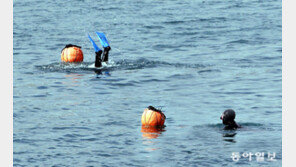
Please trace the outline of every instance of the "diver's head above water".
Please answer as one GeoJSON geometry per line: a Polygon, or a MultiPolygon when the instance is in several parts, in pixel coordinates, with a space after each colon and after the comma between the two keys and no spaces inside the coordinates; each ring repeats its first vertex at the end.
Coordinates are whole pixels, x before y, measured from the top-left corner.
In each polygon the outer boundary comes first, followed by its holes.
{"type": "Polygon", "coordinates": [[[225,110],[222,114],[220,118],[221,119],[223,124],[225,125],[227,125],[223,128],[229,130],[233,129],[240,128],[240,127],[234,120],[236,116],[235,111],[231,109],[226,109],[228,110],[225,110]]]}

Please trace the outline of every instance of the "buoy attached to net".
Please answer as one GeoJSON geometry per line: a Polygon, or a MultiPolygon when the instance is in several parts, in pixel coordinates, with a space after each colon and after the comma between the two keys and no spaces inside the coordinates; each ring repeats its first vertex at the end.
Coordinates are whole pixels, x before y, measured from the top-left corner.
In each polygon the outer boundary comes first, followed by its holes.
{"type": "Polygon", "coordinates": [[[164,127],[164,125],[166,117],[161,110],[155,108],[151,106],[149,106],[149,107],[145,109],[142,115],[141,121],[143,126],[160,127],[164,127]]]}
{"type": "Polygon", "coordinates": [[[66,45],[64,49],[62,51],[61,56],[61,60],[64,62],[82,62],[83,60],[83,53],[80,46],[69,44],[67,45],[66,45]]]}

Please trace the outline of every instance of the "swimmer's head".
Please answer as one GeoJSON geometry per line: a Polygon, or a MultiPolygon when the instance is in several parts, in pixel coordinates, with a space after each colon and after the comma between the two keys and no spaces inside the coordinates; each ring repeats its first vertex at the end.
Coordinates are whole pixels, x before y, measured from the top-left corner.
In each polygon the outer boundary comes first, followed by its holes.
{"type": "Polygon", "coordinates": [[[222,114],[220,118],[222,121],[224,125],[228,125],[233,123],[236,115],[235,116],[235,111],[231,109],[226,109],[228,110],[225,110],[222,114]]]}

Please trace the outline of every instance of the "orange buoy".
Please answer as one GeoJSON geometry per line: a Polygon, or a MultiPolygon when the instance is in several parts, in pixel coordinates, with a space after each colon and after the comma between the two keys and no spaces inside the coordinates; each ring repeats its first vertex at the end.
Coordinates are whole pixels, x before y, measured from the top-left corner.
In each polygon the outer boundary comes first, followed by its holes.
{"type": "Polygon", "coordinates": [[[82,62],[83,60],[83,54],[82,50],[78,47],[74,46],[68,47],[66,46],[62,51],[61,56],[61,60],[64,62],[82,62]]]}
{"type": "Polygon", "coordinates": [[[149,106],[149,107],[145,109],[142,115],[141,122],[142,122],[142,126],[146,126],[163,127],[164,125],[164,124],[166,117],[162,112],[162,111],[155,108],[151,106],[149,106]]]}

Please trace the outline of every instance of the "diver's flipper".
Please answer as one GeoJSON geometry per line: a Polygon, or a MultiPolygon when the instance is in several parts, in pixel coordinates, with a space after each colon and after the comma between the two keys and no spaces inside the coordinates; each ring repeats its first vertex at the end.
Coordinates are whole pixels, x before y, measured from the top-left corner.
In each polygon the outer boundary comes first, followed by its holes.
{"type": "Polygon", "coordinates": [[[91,42],[92,43],[95,50],[95,52],[97,52],[101,50],[95,43],[89,35],[88,33],[88,37],[91,42]]]}
{"type": "Polygon", "coordinates": [[[107,46],[111,47],[110,46],[106,37],[104,33],[98,32],[96,32],[97,36],[98,36],[101,43],[104,48],[109,47],[107,46]]]}

